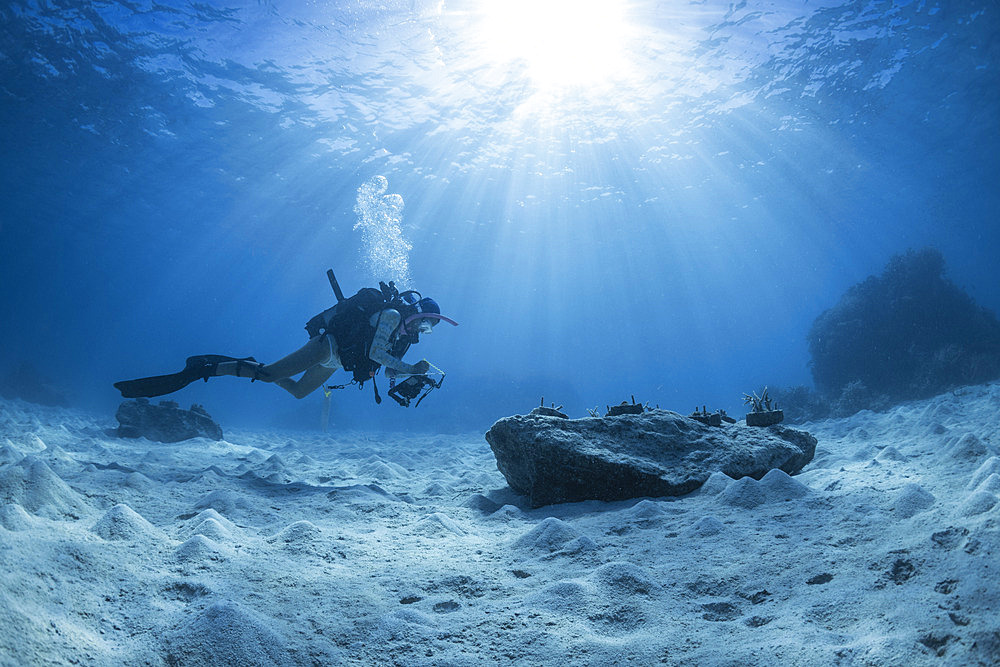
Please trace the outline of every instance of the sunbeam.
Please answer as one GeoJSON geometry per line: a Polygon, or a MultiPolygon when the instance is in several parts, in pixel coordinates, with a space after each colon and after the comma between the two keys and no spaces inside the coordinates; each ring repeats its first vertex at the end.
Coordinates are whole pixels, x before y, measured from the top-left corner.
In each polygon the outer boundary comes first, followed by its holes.
{"type": "Polygon", "coordinates": [[[628,75],[630,38],[635,32],[626,19],[627,3],[613,0],[486,0],[480,25],[482,45],[487,59],[495,63],[522,62],[535,85],[542,89],[586,87],[600,87],[618,78],[628,75]]]}

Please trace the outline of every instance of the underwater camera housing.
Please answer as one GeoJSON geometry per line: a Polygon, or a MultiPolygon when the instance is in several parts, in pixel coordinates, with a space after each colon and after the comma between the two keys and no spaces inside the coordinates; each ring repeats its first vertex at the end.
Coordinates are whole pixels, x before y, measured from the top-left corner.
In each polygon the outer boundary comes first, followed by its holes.
{"type": "Polygon", "coordinates": [[[389,390],[387,394],[404,407],[409,407],[412,400],[417,399],[413,407],[417,407],[426,395],[432,390],[441,386],[444,378],[440,380],[436,381],[426,375],[413,375],[408,377],[403,381],[393,386],[389,390]]]}

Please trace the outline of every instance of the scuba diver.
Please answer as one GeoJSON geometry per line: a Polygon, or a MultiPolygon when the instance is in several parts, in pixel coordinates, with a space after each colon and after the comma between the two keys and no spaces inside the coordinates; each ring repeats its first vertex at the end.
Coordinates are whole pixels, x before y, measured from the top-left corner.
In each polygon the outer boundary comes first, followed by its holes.
{"type": "MultiPolygon", "coordinates": [[[[350,298],[345,298],[331,269],[327,273],[338,303],[312,318],[305,327],[311,339],[301,348],[271,364],[262,364],[252,357],[239,358],[220,355],[201,355],[188,357],[184,370],[177,373],[114,383],[124,398],[152,397],[172,393],[199,379],[228,375],[273,383],[300,399],[322,386],[335,371],[343,368],[354,375],[349,384],[362,385],[372,379],[376,402],[382,402],[374,379],[377,372],[383,365],[390,380],[389,395],[405,407],[419,394],[440,386],[443,379],[435,381],[428,374],[432,366],[425,358],[412,365],[401,359],[410,346],[417,343],[421,334],[430,334],[440,320],[456,326],[457,322],[442,315],[438,303],[414,290],[399,292],[393,282],[381,283],[379,288],[364,288],[350,298]],[[401,377],[406,379],[397,385],[396,380],[401,377]]],[[[348,385],[337,385],[329,388],[340,388],[348,385]]]]}

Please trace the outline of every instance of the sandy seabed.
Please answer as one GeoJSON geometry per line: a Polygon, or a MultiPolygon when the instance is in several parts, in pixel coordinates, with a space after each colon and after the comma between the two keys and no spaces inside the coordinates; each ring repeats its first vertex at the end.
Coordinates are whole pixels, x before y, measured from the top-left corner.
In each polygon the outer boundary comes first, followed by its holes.
{"type": "Polygon", "coordinates": [[[531,509],[508,488],[483,437],[326,435],[228,431],[224,441],[197,439],[175,444],[114,438],[108,417],[0,400],[0,665],[469,665],[496,664],[547,665],[997,665],[1000,653],[1000,384],[971,387],[893,409],[804,425],[819,441],[815,459],[795,478],[775,472],[758,482],[713,475],[700,491],[685,497],[567,504],[531,509]]]}

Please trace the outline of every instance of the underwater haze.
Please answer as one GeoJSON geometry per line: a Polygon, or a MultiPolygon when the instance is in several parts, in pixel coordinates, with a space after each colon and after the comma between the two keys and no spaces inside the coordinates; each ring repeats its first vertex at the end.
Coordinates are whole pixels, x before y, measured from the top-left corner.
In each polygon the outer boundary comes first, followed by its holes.
{"type": "MultiPolygon", "coordinates": [[[[417,409],[374,403],[371,387],[338,389],[332,396],[331,430],[484,431],[496,418],[529,410],[543,398],[575,416],[630,398],[685,413],[702,404],[739,414],[743,391],[811,383],[806,336],[814,320],[851,287],[909,248],[940,248],[952,279],[984,307],[1000,311],[1000,76],[1000,7],[995,1],[909,2],[443,0],[394,2],[6,0],[0,17],[0,370],[29,362],[77,406],[111,415],[121,400],[113,381],[179,371],[190,354],[228,354],[272,362],[306,343],[305,322],[335,301],[324,272],[333,267],[345,293],[389,279],[433,297],[460,327],[438,326],[406,359],[428,358],[448,377],[417,409]]],[[[225,427],[321,428],[323,391],[298,401],[276,386],[224,376],[190,386],[168,398],[203,405],[225,427]]]]}

